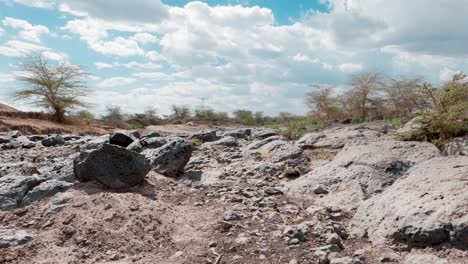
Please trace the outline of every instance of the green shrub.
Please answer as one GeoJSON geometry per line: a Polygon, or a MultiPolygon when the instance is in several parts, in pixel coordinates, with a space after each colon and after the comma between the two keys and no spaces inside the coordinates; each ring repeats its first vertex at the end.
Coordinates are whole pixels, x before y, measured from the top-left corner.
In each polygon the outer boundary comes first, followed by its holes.
{"type": "Polygon", "coordinates": [[[364,122],[364,121],[361,117],[357,116],[355,116],[351,121],[352,124],[359,124],[364,122]]]}
{"type": "Polygon", "coordinates": [[[397,129],[403,127],[408,121],[409,120],[405,117],[397,117],[399,118],[384,119],[384,124],[390,125],[394,128],[397,129]]]}
{"type": "Polygon", "coordinates": [[[452,81],[446,84],[440,89],[434,88],[429,84],[424,84],[421,88],[423,93],[427,94],[431,100],[433,105],[433,109],[421,111],[413,121],[416,125],[414,129],[407,133],[400,133],[396,135],[398,139],[407,140],[411,140],[432,142],[439,147],[443,147],[444,144],[452,138],[464,135],[468,133],[468,81],[466,81],[466,75],[462,74],[455,74],[452,81]]]}
{"type": "Polygon", "coordinates": [[[276,128],[282,136],[290,140],[296,140],[300,138],[304,135],[311,132],[324,128],[324,124],[320,122],[317,122],[309,118],[305,117],[301,117],[293,120],[288,121],[287,123],[280,127],[276,125],[276,128]]]}
{"type": "Polygon", "coordinates": [[[142,124],[138,123],[132,123],[131,125],[132,129],[140,129],[144,127],[142,124]]]}

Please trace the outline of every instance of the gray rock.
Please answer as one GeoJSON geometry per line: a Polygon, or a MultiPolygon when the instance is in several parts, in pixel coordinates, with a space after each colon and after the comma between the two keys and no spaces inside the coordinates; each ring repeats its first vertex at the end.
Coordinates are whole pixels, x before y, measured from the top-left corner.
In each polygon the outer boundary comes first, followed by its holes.
{"type": "Polygon", "coordinates": [[[315,169],[307,174],[297,179],[286,184],[287,189],[291,192],[311,193],[317,185],[323,185],[330,193],[334,191],[333,195],[328,195],[326,200],[322,200],[332,205],[342,205],[347,207],[354,208],[358,206],[360,202],[384,190],[400,177],[410,168],[415,165],[432,158],[441,156],[439,150],[433,145],[429,143],[417,142],[408,142],[392,141],[384,141],[372,142],[367,145],[351,145],[347,146],[337,154],[333,161],[315,169]]]}
{"type": "Polygon", "coordinates": [[[233,211],[226,211],[224,214],[223,219],[226,221],[231,221],[238,220],[242,219],[241,215],[237,212],[233,211]]]}
{"type": "Polygon", "coordinates": [[[20,136],[13,140],[19,142],[22,148],[26,148],[27,149],[35,147],[36,144],[28,139],[28,138],[24,136],[20,136]]]}
{"type": "Polygon", "coordinates": [[[184,171],[184,168],[190,159],[192,152],[194,149],[194,144],[185,140],[181,139],[174,139],[163,146],[159,148],[155,149],[147,149],[142,152],[150,161],[151,168],[155,171],[166,176],[171,177],[176,177],[184,171]]]}
{"type": "Polygon", "coordinates": [[[7,133],[7,137],[12,138],[17,138],[23,135],[22,134],[20,131],[16,130],[13,131],[11,131],[7,133]]]}
{"type": "Polygon", "coordinates": [[[45,198],[53,195],[57,193],[66,191],[69,188],[74,185],[72,183],[61,181],[54,180],[50,180],[41,183],[37,186],[31,189],[23,198],[21,203],[23,206],[28,205],[36,201],[41,200],[45,198]]]}
{"type": "Polygon", "coordinates": [[[36,175],[42,174],[38,171],[37,166],[33,164],[28,162],[16,162],[14,163],[1,163],[0,166],[0,177],[8,175],[33,175],[38,174],[36,175]]]}
{"type": "Polygon", "coordinates": [[[110,144],[120,146],[125,148],[135,141],[140,137],[138,132],[134,131],[115,131],[110,134],[109,138],[109,142],[110,144]]]}
{"type": "Polygon", "coordinates": [[[42,135],[30,135],[32,136],[28,136],[28,139],[31,141],[35,142],[40,141],[46,138],[46,136],[42,135]]]}
{"type": "Polygon", "coordinates": [[[364,126],[352,126],[350,127],[344,127],[329,129],[317,132],[307,134],[300,138],[297,142],[298,146],[304,149],[321,148],[327,148],[338,149],[344,147],[347,143],[359,144],[364,142],[375,141],[380,135],[379,131],[372,130],[364,126]]]}
{"type": "Polygon", "coordinates": [[[82,152],[74,161],[74,173],[77,180],[85,181],[95,180],[111,188],[117,189],[131,187],[143,182],[144,178],[151,168],[150,163],[144,156],[115,145],[106,144],[97,150],[82,152]]]}
{"type": "Polygon", "coordinates": [[[312,193],[319,194],[328,194],[328,192],[326,188],[322,185],[318,185],[314,187],[312,191],[314,192],[312,193]]]}
{"type": "Polygon", "coordinates": [[[280,140],[281,140],[281,136],[273,136],[262,140],[258,140],[254,141],[247,146],[246,149],[250,150],[254,150],[258,149],[263,146],[273,141],[280,140]]]}
{"type": "Polygon", "coordinates": [[[444,154],[451,156],[456,155],[468,156],[468,136],[463,136],[465,137],[458,137],[453,139],[445,145],[444,154]]]}
{"type": "Polygon", "coordinates": [[[238,128],[236,129],[228,130],[221,133],[220,134],[224,137],[228,136],[240,139],[244,139],[249,137],[252,133],[252,129],[250,128],[238,128]]]}
{"type": "Polygon", "coordinates": [[[292,143],[282,140],[276,140],[268,143],[259,148],[258,151],[265,154],[271,158],[272,162],[279,162],[283,161],[292,160],[296,161],[297,165],[304,162],[308,160],[304,154],[303,155],[304,150],[292,143]]]}
{"type": "Polygon", "coordinates": [[[83,137],[76,135],[65,135],[62,137],[64,141],[76,141],[81,139],[83,137]]]}
{"type": "Polygon", "coordinates": [[[67,193],[58,193],[51,198],[48,204],[44,206],[42,210],[42,214],[45,215],[56,213],[60,211],[63,208],[72,204],[73,200],[73,196],[71,193],[65,192],[67,193]]]}
{"type": "Polygon", "coordinates": [[[33,239],[33,235],[28,232],[24,230],[4,229],[0,229],[0,249],[2,248],[6,248],[23,245],[27,243],[33,239]]]}
{"type": "Polygon", "coordinates": [[[276,136],[279,134],[273,129],[263,129],[255,131],[254,131],[252,136],[255,138],[260,139],[264,139],[272,136],[276,136]]]}
{"type": "Polygon", "coordinates": [[[88,141],[85,147],[85,148],[90,150],[95,149],[97,149],[101,147],[109,141],[109,136],[107,135],[103,135],[105,136],[95,137],[88,141]]]}
{"type": "Polygon", "coordinates": [[[128,146],[125,148],[128,150],[130,150],[138,153],[142,151],[143,149],[143,147],[141,143],[139,142],[141,141],[136,140],[128,146]]]}
{"type": "Polygon", "coordinates": [[[10,143],[10,139],[8,137],[4,136],[0,136],[0,144],[10,143]]]}
{"type": "Polygon", "coordinates": [[[210,142],[218,140],[219,138],[216,133],[216,130],[212,130],[210,131],[201,131],[191,135],[189,138],[190,139],[194,139],[199,140],[202,142],[210,142]]]}
{"type": "Polygon", "coordinates": [[[140,140],[141,145],[145,148],[158,148],[166,144],[167,144],[168,140],[166,138],[156,137],[152,137],[150,138],[144,138],[140,140]]]}
{"type": "Polygon", "coordinates": [[[11,210],[20,207],[22,201],[25,196],[30,190],[44,181],[45,180],[41,178],[36,176],[16,176],[14,175],[10,176],[5,176],[0,179],[0,210],[11,210]]]}
{"type": "Polygon", "coordinates": [[[429,160],[414,167],[409,171],[407,176],[399,180],[381,194],[370,199],[361,204],[354,217],[352,223],[354,233],[361,235],[367,234],[371,241],[376,244],[396,243],[410,246],[425,247],[445,243],[450,243],[454,246],[464,249],[468,248],[468,214],[467,208],[468,194],[466,186],[468,179],[468,156],[459,156],[449,158],[436,158],[429,160]]]}
{"type": "Polygon", "coordinates": [[[238,144],[237,140],[233,137],[228,136],[220,139],[216,141],[210,142],[203,144],[206,146],[221,146],[234,147],[238,146],[238,144]]]}
{"type": "Polygon", "coordinates": [[[404,263],[405,264],[449,264],[449,262],[445,259],[440,258],[434,255],[428,254],[410,254],[405,258],[404,263]]]}
{"type": "Polygon", "coordinates": [[[61,135],[51,135],[46,138],[42,140],[41,141],[42,145],[46,147],[56,146],[57,145],[61,145],[65,144],[65,142],[62,137],[61,135]]]}
{"type": "Polygon", "coordinates": [[[146,134],[145,134],[141,136],[141,139],[146,138],[150,138],[161,137],[161,134],[157,132],[151,132],[146,134]]]}

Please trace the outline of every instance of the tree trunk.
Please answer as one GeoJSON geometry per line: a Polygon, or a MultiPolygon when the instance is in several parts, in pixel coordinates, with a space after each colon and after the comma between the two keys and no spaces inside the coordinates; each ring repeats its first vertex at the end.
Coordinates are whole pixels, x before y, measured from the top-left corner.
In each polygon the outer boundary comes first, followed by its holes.
{"type": "Polygon", "coordinates": [[[63,123],[65,120],[65,111],[62,109],[54,109],[55,113],[54,114],[55,121],[60,122],[58,123],[63,123]]]}

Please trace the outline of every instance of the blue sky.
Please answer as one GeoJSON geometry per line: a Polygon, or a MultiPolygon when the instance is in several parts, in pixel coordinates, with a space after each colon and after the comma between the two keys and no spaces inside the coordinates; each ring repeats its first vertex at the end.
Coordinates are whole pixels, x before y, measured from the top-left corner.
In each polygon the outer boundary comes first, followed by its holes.
{"type": "Polygon", "coordinates": [[[456,71],[468,71],[468,28],[459,26],[468,24],[468,0],[434,0],[429,6],[426,0],[238,0],[210,1],[165,0],[113,0],[0,0],[0,101],[26,110],[33,108],[23,102],[13,102],[6,96],[18,87],[14,77],[20,73],[17,64],[21,59],[32,54],[42,53],[47,59],[81,65],[89,74],[88,85],[91,92],[86,99],[93,107],[89,110],[101,114],[107,105],[120,105],[126,112],[138,112],[150,107],[157,108],[161,114],[168,113],[171,105],[199,106],[202,98],[207,98],[204,104],[220,111],[230,111],[245,108],[273,115],[285,111],[301,114],[308,111],[303,102],[304,93],[310,90],[309,84],[335,84],[338,93],[348,89],[346,83],[350,75],[364,71],[379,71],[387,77],[423,75],[428,81],[438,84],[448,79],[456,71]]]}

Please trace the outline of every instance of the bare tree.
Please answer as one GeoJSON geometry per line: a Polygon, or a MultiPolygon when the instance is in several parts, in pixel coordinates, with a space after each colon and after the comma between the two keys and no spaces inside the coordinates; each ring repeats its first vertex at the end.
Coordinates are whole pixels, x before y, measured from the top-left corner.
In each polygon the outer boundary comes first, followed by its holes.
{"type": "Polygon", "coordinates": [[[310,108],[312,113],[318,118],[322,119],[323,114],[325,120],[331,120],[337,118],[338,107],[337,106],[337,100],[334,94],[335,92],[335,87],[331,86],[321,85],[310,85],[314,88],[318,90],[306,93],[306,105],[310,108]]]}
{"type": "Polygon", "coordinates": [[[398,77],[400,78],[391,79],[388,84],[384,86],[384,91],[393,109],[398,116],[409,116],[415,112],[425,109],[429,106],[427,96],[421,92],[420,86],[421,86],[424,80],[421,76],[410,78],[398,77]]]}
{"type": "Polygon", "coordinates": [[[354,96],[358,99],[359,109],[359,114],[361,118],[365,120],[367,117],[367,104],[370,100],[372,96],[376,94],[378,90],[382,87],[383,83],[383,77],[378,73],[368,72],[364,72],[366,73],[361,73],[351,76],[351,81],[350,79],[349,85],[353,87],[352,92],[353,96],[354,96]]]}
{"type": "Polygon", "coordinates": [[[32,104],[52,111],[55,120],[62,123],[65,119],[65,113],[74,108],[85,105],[81,98],[87,94],[84,79],[86,74],[80,67],[63,62],[53,62],[46,60],[42,55],[38,55],[27,58],[18,65],[24,74],[16,79],[26,85],[24,87],[12,93],[13,98],[20,100],[30,100],[32,104]]]}

